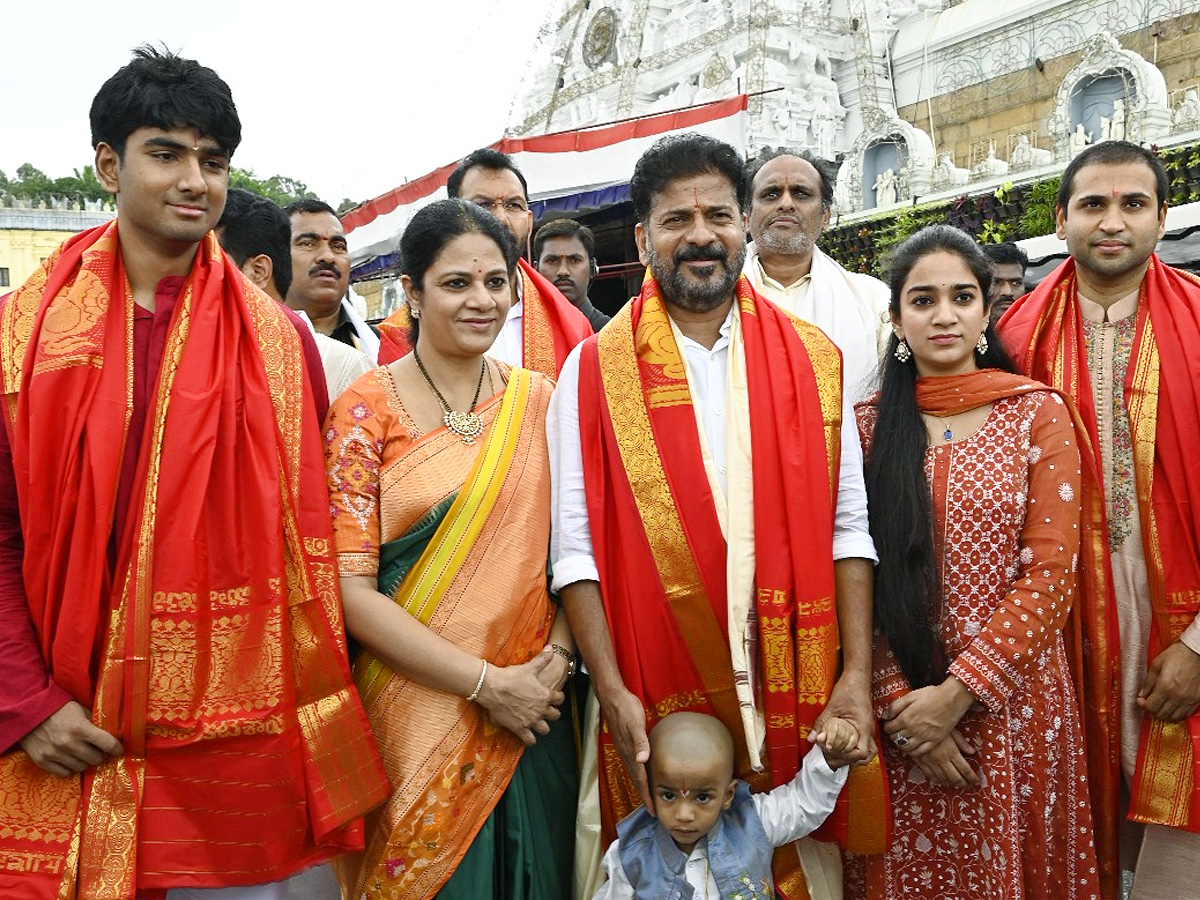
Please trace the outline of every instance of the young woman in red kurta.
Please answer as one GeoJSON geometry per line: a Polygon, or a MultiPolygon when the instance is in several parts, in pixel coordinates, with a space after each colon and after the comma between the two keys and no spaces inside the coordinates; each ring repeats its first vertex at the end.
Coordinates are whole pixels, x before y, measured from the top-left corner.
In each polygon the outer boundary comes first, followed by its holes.
{"type": "Polygon", "coordinates": [[[1062,630],[1074,599],[1080,532],[1080,455],[1070,408],[1061,396],[1037,382],[1013,374],[988,325],[989,263],[967,235],[942,225],[919,232],[898,248],[891,273],[893,336],[879,394],[859,407],[872,531],[881,560],[876,583],[877,642],[873,695],[888,738],[881,752],[888,775],[893,840],[889,852],[851,860],[847,867],[847,897],[1008,900],[1098,897],[1081,725],[1062,630]]]}

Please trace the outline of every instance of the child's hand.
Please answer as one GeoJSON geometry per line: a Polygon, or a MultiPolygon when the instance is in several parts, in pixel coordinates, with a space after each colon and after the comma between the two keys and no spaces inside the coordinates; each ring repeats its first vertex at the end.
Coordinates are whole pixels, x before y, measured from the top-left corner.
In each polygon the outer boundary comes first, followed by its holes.
{"type": "Polygon", "coordinates": [[[843,718],[832,716],[825,720],[822,731],[809,736],[810,741],[822,748],[827,764],[834,769],[850,764],[852,760],[845,755],[857,746],[859,738],[858,731],[851,722],[843,718]]]}

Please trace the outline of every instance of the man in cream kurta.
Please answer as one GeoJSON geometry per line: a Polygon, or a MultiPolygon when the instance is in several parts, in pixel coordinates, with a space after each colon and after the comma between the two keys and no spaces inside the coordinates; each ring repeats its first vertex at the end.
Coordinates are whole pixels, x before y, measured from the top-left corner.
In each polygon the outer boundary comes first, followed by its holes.
{"type": "Polygon", "coordinates": [[[879,360],[890,333],[888,286],[871,276],[849,272],[815,246],[820,233],[828,224],[833,201],[833,176],[828,163],[806,151],[763,152],[747,166],[746,190],[751,238],[743,270],[758,292],[792,314],[821,328],[843,353],[845,393],[855,402],[870,395],[876,387],[879,360]]]}
{"type": "MultiPolygon", "coordinates": [[[[752,601],[755,576],[748,389],[734,286],[742,267],[745,244],[739,193],[741,180],[691,160],[676,171],[645,176],[651,196],[639,213],[637,236],[642,255],[662,287],[675,340],[682,353],[706,471],[727,545],[728,634],[747,746],[755,766],[765,732],[754,689],[752,601]]],[[[562,369],[547,421],[553,483],[551,555],[554,589],[560,593],[611,733],[631,733],[633,745],[649,751],[642,705],[620,682],[602,604],[588,512],[579,421],[580,350],[576,347],[562,369]]],[[[856,720],[870,680],[858,684],[860,662],[870,663],[871,570],[877,556],[869,533],[861,451],[849,403],[843,410],[840,466],[832,552],[838,577],[838,617],[848,675],[831,696],[830,707],[843,703],[853,707],[856,720]]],[[[590,836],[585,818],[598,819],[594,779],[585,770],[577,842],[591,838],[591,848],[577,847],[577,897],[590,896],[591,878],[599,863],[598,826],[590,836]]],[[[814,848],[802,858],[812,897],[841,897],[837,852],[814,848]]],[[[862,709],[862,758],[869,753],[870,710],[862,709]]],[[[595,709],[588,717],[595,726],[595,709]]]]}
{"type": "MultiPolygon", "coordinates": [[[[1134,784],[1140,738],[1155,721],[1185,724],[1200,704],[1200,616],[1183,629],[1175,642],[1167,639],[1147,666],[1154,616],[1152,608],[1154,571],[1148,565],[1143,531],[1135,453],[1142,446],[1131,425],[1131,398],[1140,392],[1135,385],[1127,397],[1126,378],[1137,356],[1139,311],[1148,304],[1148,286],[1169,278],[1187,301],[1200,302],[1200,288],[1155,260],[1151,272],[1152,254],[1165,229],[1167,179],[1159,161],[1143,148],[1122,142],[1106,142],[1087,149],[1065,171],[1057,211],[1057,232],[1071,253],[1087,370],[1095,412],[1120,643],[1120,760],[1127,787],[1134,784]]],[[[1131,900],[1179,900],[1200,898],[1200,834],[1176,826],[1122,823],[1121,868],[1133,873],[1131,900]]],[[[1033,344],[1028,333],[1047,318],[1039,316],[1067,274],[1064,266],[1033,293],[1018,300],[1002,321],[1002,334],[1018,354],[1033,344]]],[[[1159,336],[1182,326],[1165,315],[1154,321],[1147,313],[1147,328],[1159,336]]],[[[1169,371],[1163,359],[1159,384],[1187,384],[1189,371],[1169,371]]],[[[1035,377],[1053,380],[1052,354],[1042,353],[1035,377]]]]}

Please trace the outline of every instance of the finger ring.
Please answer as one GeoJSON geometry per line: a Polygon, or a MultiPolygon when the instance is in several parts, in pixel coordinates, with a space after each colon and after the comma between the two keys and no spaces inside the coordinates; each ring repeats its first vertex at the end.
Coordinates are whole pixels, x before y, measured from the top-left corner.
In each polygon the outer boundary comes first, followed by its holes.
{"type": "Polygon", "coordinates": [[[911,739],[902,733],[898,733],[892,736],[892,740],[896,746],[902,748],[908,745],[911,739]]]}

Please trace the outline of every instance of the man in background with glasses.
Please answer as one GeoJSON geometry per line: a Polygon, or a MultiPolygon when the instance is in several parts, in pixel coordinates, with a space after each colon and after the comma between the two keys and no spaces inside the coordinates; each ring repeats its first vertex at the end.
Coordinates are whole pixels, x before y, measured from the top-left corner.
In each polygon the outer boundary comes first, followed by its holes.
{"type": "MultiPolygon", "coordinates": [[[[514,302],[491,350],[491,355],[512,365],[527,368],[556,378],[569,352],[593,331],[587,318],[527,261],[534,216],[529,207],[527,183],[523,175],[509,156],[492,148],[482,148],[465,157],[447,179],[447,196],[472,202],[490,211],[513,236],[523,256],[518,263],[520,278],[514,281],[514,302]]],[[[380,364],[391,362],[410,351],[407,305],[401,305],[400,309],[381,324],[380,364]]]]}

